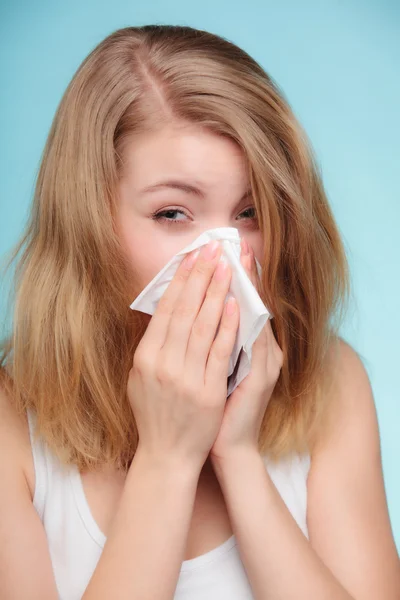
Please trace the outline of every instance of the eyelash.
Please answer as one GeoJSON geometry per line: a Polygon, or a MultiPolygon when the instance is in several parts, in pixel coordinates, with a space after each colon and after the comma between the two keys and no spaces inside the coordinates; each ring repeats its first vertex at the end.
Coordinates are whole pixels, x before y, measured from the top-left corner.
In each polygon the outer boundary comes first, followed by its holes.
{"type": "MultiPolygon", "coordinates": [[[[177,220],[169,219],[165,217],[165,213],[181,213],[188,217],[188,216],[183,210],[175,208],[170,208],[152,214],[151,218],[156,221],[164,223],[168,225],[182,224],[186,224],[186,221],[182,220],[177,220]]],[[[250,210],[255,210],[255,207],[249,207],[240,213],[242,214],[250,210]]],[[[252,217],[248,217],[249,220],[254,221],[258,220],[256,216],[252,217]]]]}

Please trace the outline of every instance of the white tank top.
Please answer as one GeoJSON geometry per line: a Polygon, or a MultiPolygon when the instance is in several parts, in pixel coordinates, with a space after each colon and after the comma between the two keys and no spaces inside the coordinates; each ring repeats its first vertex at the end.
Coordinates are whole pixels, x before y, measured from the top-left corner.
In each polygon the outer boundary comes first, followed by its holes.
{"type": "MultiPolygon", "coordinates": [[[[54,455],[42,440],[33,441],[34,413],[28,409],[28,418],[36,480],[33,503],[45,529],[56,583],[60,600],[80,600],[100,558],[106,539],[93,517],[85,495],[79,471],[75,466],[64,466],[54,455]]],[[[254,600],[249,582],[242,564],[234,534],[217,548],[195,558],[183,561],[173,600],[254,600]]],[[[306,519],[307,497],[306,483],[310,464],[310,455],[294,455],[277,463],[272,463],[264,456],[265,466],[286,505],[304,534],[308,538],[306,519]]]]}

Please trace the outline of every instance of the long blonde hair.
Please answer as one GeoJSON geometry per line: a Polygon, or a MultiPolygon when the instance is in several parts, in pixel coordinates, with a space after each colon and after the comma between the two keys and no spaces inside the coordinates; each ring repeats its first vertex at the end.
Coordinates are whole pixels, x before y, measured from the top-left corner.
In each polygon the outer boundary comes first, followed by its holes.
{"type": "Polygon", "coordinates": [[[29,220],[21,240],[13,250],[8,266],[18,257],[15,273],[15,304],[12,333],[3,341],[0,356],[2,378],[19,413],[31,408],[37,413],[37,428],[53,452],[65,463],[75,463],[80,468],[93,468],[106,462],[127,469],[138,444],[138,433],[126,393],[127,379],[136,347],[146,328],[140,314],[128,308],[133,299],[132,275],[115,229],[115,202],[117,186],[124,159],[124,148],[135,133],[152,130],[172,121],[191,122],[237,142],[248,164],[256,209],[264,241],[262,298],[274,315],[271,326],[284,354],[283,367],[264,418],[259,443],[260,450],[276,460],[293,451],[308,451],[321,422],[328,399],[330,350],[339,339],[338,331],[350,293],[349,274],[343,243],[326,197],[309,141],[276,84],[246,52],[219,36],[188,27],[153,25],[120,29],[108,36],[87,56],[69,84],[57,110],[42,156],[29,220]]]}

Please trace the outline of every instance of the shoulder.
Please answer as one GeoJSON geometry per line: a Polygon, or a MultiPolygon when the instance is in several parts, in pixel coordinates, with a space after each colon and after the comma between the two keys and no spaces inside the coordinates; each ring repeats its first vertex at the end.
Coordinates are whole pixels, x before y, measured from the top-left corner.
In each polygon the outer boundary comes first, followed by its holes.
{"type": "Polygon", "coordinates": [[[333,376],[328,394],[328,406],[325,419],[312,450],[310,471],[308,477],[307,520],[310,543],[319,556],[343,585],[357,598],[397,598],[400,572],[397,553],[390,521],[383,475],[378,419],[369,377],[360,356],[349,344],[341,340],[330,356],[333,376]]]}
{"type": "Polygon", "coordinates": [[[326,409],[323,421],[314,445],[312,454],[314,458],[323,453],[336,452],[342,447],[348,451],[355,449],[363,437],[364,443],[368,440],[376,449],[379,445],[379,433],[376,409],[370,380],[366,369],[360,356],[353,347],[340,337],[338,342],[332,345],[328,353],[328,363],[330,384],[327,390],[326,409]]]}
{"type": "Polygon", "coordinates": [[[34,481],[34,472],[33,459],[31,447],[28,422],[26,413],[20,415],[14,405],[9,391],[7,391],[2,377],[0,382],[0,459],[3,472],[12,471],[16,477],[21,477],[25,482],[32,498],[33,497],[34,481]]]}
{"type": "Polygon", "coordinates": [[[4,380],[0,372],[0,476],[1,480],[0,503],[0,569],[1,573],[0,594],[1,598],[17,598],[58,598],[51,563],[51,559],[45,531],[39,515],[32,501],[32,494],[26,475],[26,467],[29,461],[33,462],[31,455],[29,431],[27,417],[18,413],[13,402],[12,393],[4,387],[4,380]]]}

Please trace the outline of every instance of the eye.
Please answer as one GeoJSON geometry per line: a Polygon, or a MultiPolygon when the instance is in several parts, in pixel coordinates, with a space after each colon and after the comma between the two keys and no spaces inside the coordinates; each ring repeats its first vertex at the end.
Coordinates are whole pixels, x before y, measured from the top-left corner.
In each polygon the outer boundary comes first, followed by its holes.
{"type": "MultiPolygon", "coordinates": [[[[173,217],[179,214],[189,218],[187,214],[183,210],[175,208],[169,208],[152,214],[151,218],[156,221],[164,223],[168,225],[177,224],[186,224],[186,219],[177,219],[173,217]]],[[[248,207],[246,210],[242,211],[241,215],[248,215],[246,216],[239,220],[246,220],[255,221],[257,220],[256,211],[255,207],[248,207]],[[253,212],[252,216],[248,216],[249,211],[251,213],[252,210],[253,212]]]]}
{"type": "Polygon", "coordinates": [[[174,208],[170,208],[159,212],[152,215],[152,219],[159,222],[163,222],[169,224],[182,223],[185,221],[181,220],[176,220],[170,217],[173,215],[180,214],[187,216],[185,212],[179,209],[174,208]]]}
{"type": "Polygon", "coordinates": [[[247,217],[246,218],[252,219],[256,219],[256,211],[255,207],[249,207],[244,211],[240,214],[243,214],[253,211],[253,216],[247,217]]]}

